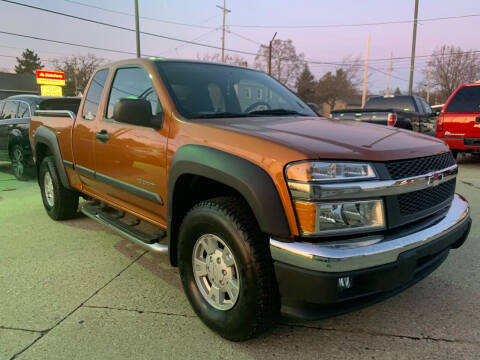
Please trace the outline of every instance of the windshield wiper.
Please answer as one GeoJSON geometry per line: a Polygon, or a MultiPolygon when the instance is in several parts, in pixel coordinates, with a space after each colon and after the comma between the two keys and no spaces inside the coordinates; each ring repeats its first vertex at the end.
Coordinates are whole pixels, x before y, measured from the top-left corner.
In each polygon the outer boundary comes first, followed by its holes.
{"type": "Polygon", "coordinates": [[[216,112],[218,113],[214,113],[200,114],[194,117],[197,118],[227,118],[242,117],[246,117],[250,115],[243,113],[222,112],[216,112]]]}
{"type": "Polygon", "coordinates": [[[290,115],[309,116],[308,114],[300,113],[294,110],[280,108],[278,109],[259,110],[250,112],[247,114],[254,115],[271,115],[275,116],[290,115]]]}

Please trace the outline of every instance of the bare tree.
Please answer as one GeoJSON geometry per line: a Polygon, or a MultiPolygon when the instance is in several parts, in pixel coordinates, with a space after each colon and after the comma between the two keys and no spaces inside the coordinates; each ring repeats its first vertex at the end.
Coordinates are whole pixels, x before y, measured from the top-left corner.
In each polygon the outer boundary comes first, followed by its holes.
{"type": "Polygon", "coordinates": [[[52,60],[54,67],[59,70],[65,72],[66,84],[63,90],[65,96],[77,95],[83,92],[90,78],[98,67],[105,63],[104,59],[99,58],[94,55],[89,53],[90,54],[66,57],[52,60]]]}
{"type": "MultiPolygon", "coordinates": [[[[272,44],[272,62],[271,75],[286,86],[293,88],[295,85],[296,80],[304,68],[305,61],[302,52],[298,55],[291,39],[285,40],[275,39],[272,44]]],[[[269,46],[261,45],[255,58],[255,66],[256,68],[266,72],[268,68],[269,46]]]]}
{"type": "MultiPolygon", "coordinates": [[[[444,45],[432,52],[431,59],[428,64],[432,69],[431,78],[433,90],[438,90],[439,101],[444,102],[448,97],[460,84],[470,82],[477,81],[480,77],[480,55],[472,51],[463,51],[460,47],[444,45]]],[[[423,72],[427,73],[426,68],[423,72]]]]}
{"type": "MultiPolygon", "coordinates": [[[[248,67],[248,63],[245,59],[238,55],[235,55],[225,54],[225,63],[233,65],[248,67]]],[[[204,61],[220,63],[221,61],[221,54],[219,53],[213,53],[215,54],[210,54],[198,55],[197,53],[197,59],[204,61]]]]}

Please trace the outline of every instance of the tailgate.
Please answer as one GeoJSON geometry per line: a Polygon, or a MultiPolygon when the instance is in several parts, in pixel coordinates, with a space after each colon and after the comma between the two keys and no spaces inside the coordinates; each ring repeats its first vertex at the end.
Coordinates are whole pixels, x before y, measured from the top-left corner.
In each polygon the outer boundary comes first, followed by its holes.
{"type": "Polygon", "coordinates": [[[465,139],[465,145],[467,145],[468,139],[473,139],[469,141],[479,142],[478,141],[480,138],[480,113],[449,113],[443,115],[443,124],[445,133],[445,137],[460,137],[465,139]]]}
{"type": "Polygon", "coordinates": [[[382,125],[387,125],[388,116],[388,112],[350,112],[347,111],[343,112],[336,112],[331,114],[333,119],[342,119],[353,120],[371,123],[382,125]]]}

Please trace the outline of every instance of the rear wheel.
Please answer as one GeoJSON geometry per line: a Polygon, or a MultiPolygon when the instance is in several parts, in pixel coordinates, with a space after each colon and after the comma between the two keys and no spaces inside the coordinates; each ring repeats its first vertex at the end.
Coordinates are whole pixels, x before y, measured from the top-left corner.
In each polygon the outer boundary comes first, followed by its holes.
{"type": "Polygon", "coordinates": [[[26,157],[24,149],[20,144],[14,144],[10,152],[10,157],[12,165],[13,172],[15,176],[18,180],[25,181],[29,179],[32,175],[32,168],[29,164],[26,157]]]}
{"type": "Polygon", "coordinates": [[[235,341],[245,340],[255,336],[272,326],[279,312],[280,300],[267,238],[260,230],[250,209],[243,199],[234,197],[221,197],[201,202],[192,208],[185,217],[179,231],[178,256],[179,269],[184,289],[193,308],[205,324],[225,338],[235,341]]]}
{"type": "Polygon", "coordinates": [[[64,220],[73,218],[76,214],[78,209],[79,197],[77,193],[64,187],[59,178],[58,172],[53,157],[47,155],[43,160],[40,166],[39,175],[39,182],[44,206],[49,216],[55,220],[64,220]]]}

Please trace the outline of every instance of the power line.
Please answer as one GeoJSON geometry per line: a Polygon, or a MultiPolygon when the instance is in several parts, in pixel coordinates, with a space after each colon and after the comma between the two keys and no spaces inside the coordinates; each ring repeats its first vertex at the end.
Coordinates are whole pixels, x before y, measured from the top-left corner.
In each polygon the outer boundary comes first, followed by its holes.
{"type": "MultiPolygon", "coordinates": [[[[109,27],[123,30],[131,32],[135,32],[135,29],[133,29],[121,26],[103,22],[69,14],[34,6],[16,2],[17,1],[5,0],[0,0],[1,1],[25,7],[58,15],[92,23],[109,27]]],[[[206,47],[220,50],[223,48],[218,46],[191,41],[158,34],[148,32],[140,31],[141,34],[164,39],[181,42],[188,44],[206,47]]],[[[256,55],[256,53],[245,51],[225,48],[225,51],[235,52],[237,53],[249,55],[256,55]]]]}
{"type": "MultiPolygon", "coordinates": [[[[192,24],[172,21],[156,18],[140,16],[141,19],[170,24],[198,28],[211,29],[215,29],[215,27],[208,26],[199,24],[192,24]]],[[[130,13],[102,7],[94,5],[82,3],[82,2],[71,0],[63,0],[66,2],[86,7],[97,9],[108,12],[132,17],[135,15],[130,13]]],[[[205,23],[213,19],[218,17],[218,13],[217,15],[213,16],[202,22],[205,23]]]]}
{"type": "MultiPolygon", "coordinates": [[[[350,27],[354,27],[373,26],[395,24],[412,23],[414,20],[394,20],[392,21],[377,22],[367,23],[345,24],[312,25],[249,25],[233,24],[228,26],[240,28],[264,28],[287,29],[294,29],[317,28],[331,28],[350,27]]],[[[467,18],[476,17],[480,17],[480,14],[469,14],[465,15],[444,17],[430,18],[420,19],[417,21],[426,22],[446,20],[467,18]]]]}
{"type": "MultiPolygon", "coordinates": [[[[93,46],[83,44],[79,44],[68,42],[63,41],[44,38],[28,35],[14,33],[2,31],[0,29],[0,34],[2,34],[20,37],[50,42],[73,46],[105,51],[116,53],[127,54],[132,55],[136,55],[136,53],[135,52],[131,52],[112,49],[104,48],[93,46]]],[[[146,56],[150,56],[145,54],[144,54],[146,56]]]]}
{"type": "MultiPolygon", "coordinates": [[[[131,32],[135,32],[135,29],[133,29],[117,25],[94,20],[82,17],[64,13],[18,2],[10,0],[0,0],[1,1],[29,8],[79,20],[84,21],[131,32]]],[[[220,50],[222,49],[222,47],[183,39],[176,38],[148,32],[141,32],[141,34],[173,41],[220,50]]],[[[135,53],[91,46],[70,43],[57,40],[52,40],[52,42],[100,50],[119,53],[136,55],[135,53]]],[[[312,64],[322,64],[339,66],[350,65],[357,66],[355,62],[345,62],[341,61],[333,62],[313,60],[306,60],[307,63],[312,64]]],[[[227,51],[247,55],[257,56],[257,53],[241,50],[224,48],[227,51]]],[[[469,51],[452,53],[442,56],[453,56],[461,54],[474,53],[480,53],[480,50],[469,51]]],[[[49,41],[42,38],[5,32],[0,32],[1,33],[17,36],[29,37],[33,39],[49,41]]],[[[390,60],[390,58],[379,58],[375,59],[370,59],[371,62],[377,62],[390,60]]],[[[410,57],[403,56],[405,57],[394,57],[393,60],[399,60],[410,59],[410,57]]],[[[415,58],[428,58],[433,55],[416,55],[415,58]]],[[[233,34],[240,35],[235,33],[233,34]]]]}

